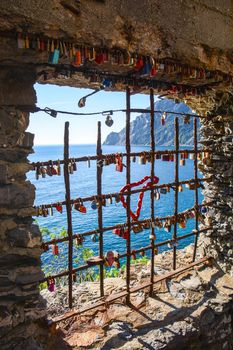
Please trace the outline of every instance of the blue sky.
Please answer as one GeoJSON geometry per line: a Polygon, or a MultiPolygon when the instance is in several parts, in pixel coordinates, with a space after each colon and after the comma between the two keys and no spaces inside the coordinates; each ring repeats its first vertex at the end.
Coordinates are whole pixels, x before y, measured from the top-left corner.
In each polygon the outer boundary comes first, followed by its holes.
{"type": "MultiPolygon", "coordinates": [[[[104,141],[107,135],[112,131],[120,131],[125,125],[125,113],[114,113],[113,117],[114,123],[111,129],[105,125],[105,116],[70,116],[58,114],[56,119],[43,112],[30,114],[30,124],[27,131],[31,132],[35,134],[35,145],[63,144],[64,125],[65,121],[70,121],[70,144],[91,144],[96,143],[97,123],[99,119],[102,123],[102,140],[104,141]]],[[[47,107],[58,110],[62,110],[76,112],[92,112],[115,109],[125,109],[125,93],[119,92],[106,92],[102,91],[86,99],[86,106],[82,108],[78,108],[78,102],[80,98],[94,90],[66,87],[61,87],[53,85],[44,85],[36,84],[35,87],[37,95],[37,106],[42,108],[47,107]]],[[[149,105],[149,95],[136,94],[131,97],[131,108],[147,108],[149,105]]],[[[132,121],[136,116],[136,114],[132,114],[132,121]]]]}

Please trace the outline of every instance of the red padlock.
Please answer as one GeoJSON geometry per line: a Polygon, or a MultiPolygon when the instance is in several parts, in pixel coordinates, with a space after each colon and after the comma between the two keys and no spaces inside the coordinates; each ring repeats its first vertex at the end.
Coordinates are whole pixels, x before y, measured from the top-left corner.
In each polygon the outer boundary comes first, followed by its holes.
{"type": "Polygon", "coordinates": [[[52,254],[54,255],[58,255],[59,254],[59,250],[58,245],[52,245],[52,254]]]}
{"type": "Polygon", "coordinates": [[[84,214],[86,214],[87,210],[85,206],[79,202],[75,202],[77,203],[74,203],[74,209],[84,214]]]}
{"type": "Polygon", "coordinates": [[[123,171],[123,165],[122,156],[118,155],[116,155],[116,171],[121,172],[123,171]]]}

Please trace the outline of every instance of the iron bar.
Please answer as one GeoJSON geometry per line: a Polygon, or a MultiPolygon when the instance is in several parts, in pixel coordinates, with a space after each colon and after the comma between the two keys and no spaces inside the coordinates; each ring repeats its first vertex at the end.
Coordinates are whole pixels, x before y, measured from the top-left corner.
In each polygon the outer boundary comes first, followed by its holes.
{"type": "MultiPolygon", "coordinates": [[[[33,162],[29,164],[34,167],[34,171],[38,166],[57,165],[59,164],[57,163],[64,164],[64,160],[49,160],[47,161],[33,162]]],[[[97,160],[97,156],[96,155],[94,156],[86,156],[74,158],[71,158],[68,160],[76,162],[80,162],[92,160],[97,160]]],[[[171,154],[175,154],[176,152],[175,150],[158,150],[153,153],[156,155],[171,154]]],[[[151,155],[151,151],[144,151],[142,152],[132,152],[131,151],[130,156],[139,156],[146,155],[150,156],[151,155]]],[[[195,152],[194,150],[188,149],[182,149],[178,151],[178,153],[183,153],[194,154],[195,152]]],[[[206,148],[208,149],[203,149],[197,150],[197,153],[208,152],[212,154],[213,150],[206,148]]],[[[105,159],[109,158],[114,155],[112,154],[103,154],[101,159],[105,159]]],[[[126,157],[128,153],[121,153],[121,156],[126,157]]]]}
{"type": "MultiPolygon", "coordinates": [[[[102,122],[98,121],[97,142],[97,155],[98,159],[96,163],[97,165],[97,182],[98,214],[98,218],[99,246],[99,255],[102,260],[103,258],[103,225],[102,198],[102,166],[99,160],[101,160],[102,155],[101,138],[101,123],[102,122]]],[[[100,278],[100,293],[101,297],[104,296],[104,268],[103,264],[99,264],[100,278]]]]}
{"type": "MultiPolygon", "coordinates": [[[[195,230],[197,231],[197,235],[195,237],[194,247],[193,256],[193,262],[195,261],[197,248],[198,238],[198,227],[199,229],[198,220],[198,210],[197,212],[198,204],[198,188],[195,188],[195,209],[196,207],[195,216],[195,230]]],[[[197,135],[197,121],[195,118],[194,123],[194,151],[198,150],[197,149],[197,142],[198,144],[197,135]]],[[[197,154],[194,154],[194,178],[196,181],[198,177],[197,154]]]]}
{"type": "MultiPolygon", "coordinates": [[[[176,151],[175,158],[175,184],[174,203],[174,212],[175,220],[174,225],[173,238],[175,242],[177,237],[177,220],[176,220],[178,212],[178,192],[179,172],[179,155],[176,151]]],[[[177,116],[175,119],[175,123],[174,128],[175,128],[174,132],[174,136],[175,150],[178,151],[179,149],[179,122],[177,116]]],[[[175,244],[173,244],[173,268],[175,271],[176,267],[176,251],[177,247],[176,246],[176,241],[175,244]]]]}
{"type": "MultiPolygon", "coordinates": [[[[51,277],[55,279],[58,278],[66,276],[69,274],[69,271],[64,271],[55,275],[49,276],[39,281],[39,283],[43,283],[43,282],[47,281],[48,277],[51,277]]],[[[130,255],[136,254],[141,252],[151,250],[152,247],[153,246],[149,245],[142,248],[137,249],[130,252],[130,255]]],[[[94,266],[94,264],[91,266],[87,264],[83,265],[73,269],[71,273],[74,273],[90,268],[94,266]]],[[[177,241],[198,235],[197,234],[195,230],[193,232],[177,237],[177,241]]],[[[164,241],[154,244],[154,248],[156,248],[161,247],[170,243],[173,243],[173,239],[167,239],[169,240],[164,241]]],[[[203,228],[199,232],[199,233],[207,231],[213,228],[211,226],[203,228]]],[[[119,259],[123,258],[127,256],[127,253],[121,253],[123,254],[119,254],[119,259]]],[[[96,263],[97,266],[100,263],[96,263]]]]}
{"type": "MultiPolygon", "coordinates": [[[[131,219],[130,214],[131,200],[129,190],[127,192],[126,202],[127,208],[126,207],[128,237],[126,241],[126,248],[127,252],[126,263],[126,282],[127,294],[126,301],[129,305],[130,301],[130,275],[131,253],[131,219]]],[[[126,154],[127,152],[126,161],[126,184],[130,184],[131,180],[131,176],[130,172],[131,168],[131,158],[130,154],[131,150],[130,139],[130,90],[128,86],[126,89],[126,142],[125,140],[126,148],[126,154]]]]}
{"type": "Polygon", "coordinates": [[[67,232],[69,240],[68,255],[68,259],[69,281],[69,295],[68,293],[69,299],[69,308],[72,308],[72,281],[73,259],[73,241],[72,234],[73,236],[72,227],[72,212],[70,200],[70,186],[69,165],[69,160],[68,162],[69,156],[69,122],[65,122],[64,143],[64,170],[65,192],[66,201],[67,221],[67,232]]]}
{"type": "MultiPolygon", "coordinates": [[[[95,234],[99,232],[98,229],[94,229],[96,230],[87,231],[83,233],[75,234],[71,237],[74,239],[75,239],[81,236],[86,237],[84,236],[89,236],[95,234]]],[[[69,240],[68,237],[64,237],[62,238],[55,239],[42,243],[49,245],[53,244],[58,243],[64,242],[69,240]]],[[[125,226],[124,222],[123,224],[118,224],[111,226],[102,228],[102,232],[106,232],[112,230],[116,228],[123,227],[125,226]]],[[[163,217],[156,217],[154,220],[154,222],[159,221],[163,221],[167,219],[172,219],[175,217],[173,216],[167,216],[163,217]]],[[[149,220],[151,221],[151,217],[150,219],[147,219],[139,220],[136,222],[131,222],[131,226],[136,226],[134,225],[142,224],[148,221],[149,220]]],[[[214,202],[210,201],[212,202],[206,202],[208,203],[198,205],[198,206],[200,209],[203,205],[205,207],[210,206],[214,202]]],[[[187,211],[183,211],[185,212],[178,213],[178,215],[181,215],[187,211]]],[[[194,206],[193,208],[189,208],[188,210],[194,210],[195,208],[194,206]]]]}
{"type": "MultiPolygon", "coordinates": [[[[69,312],[61,316],[59,316],[52,320],[50,324],[58,323],[72,317],[77,316],[83,313],[91,310],[98,307],[102,306],[106,306],[110,304],[112,302],[118,299],[129,295],[129,293],[134,293],[143,289],[150,287],[151,282],[147,282],[142,285],[130,289],[129,292],[125,291],[118,293],[109,295],[105,300],[97,302],[96,304],[93,304],[81,310],[77,311],[69,312]]],[[[212,258],[208,257],[204,257],[204,258],[180,268],[173,271],[157,277],[154,280],[153,284],[159,283],[169,278],[169,279],[182,273],[200,264],[210,261],[212,258]]]]}
{"type": "MultiPolygon", "coordinates": [[[[150,133],[151,153],[151,181],[153,184],[154,176],[154,164],[155,156],[154,158],[155,146],[154,123],[154,93],[153,89],[150,89],[150,133]]],[[[151,271],[150,280],[151,284],[150,291],[150,296],[154,295],[153,294],[154,271],[154,262],[155,248],[154,250],[155,238],[154,227],[155,226],[151,225],[151,271]]],[[[150,196],[151,208],[151,220],[154,221],[154,189],[152,185],[151,188],[150,196]]]]}
{"type": "MultiPolygon", "coordinates": [[[[128,191],[130,194],[135,194],[140,192],[144,192],[151,191],[151,188],[156,189],[165,188],[170,187],[171,188],[175,186],[175,182],[171,182],[173,183],[167,183],[159,185],[155,185],[128,191]]],[[[197,180],[193,179],[180,181],[179,180],[178,185],[192,184],[204,182],[206,181],[207,182],[211,180],[211,177],[207,177],[205,178],[198,178],[197,180]]],[[[71,204],[73,204],[79,201],[84,202],[92,201],[96,199],[97,195],[92,195],[94,196],[85,197],[81,197],[74,199],[70,200],[71,204]]],[[[113,198],[122,196],[127,194],[128,192],[117,192],[113,193],[103,194],[101,196],[102,199],[108,199],[113,197],[113,198]]],[[[67,201],[59,201],[54,203],[48,204],[42,204],[38,206],[34,207],[35,209],[41,206],[48,209],[52,207],[56,207],[58,203],[61,205],[65,205],[67,201]]]]}

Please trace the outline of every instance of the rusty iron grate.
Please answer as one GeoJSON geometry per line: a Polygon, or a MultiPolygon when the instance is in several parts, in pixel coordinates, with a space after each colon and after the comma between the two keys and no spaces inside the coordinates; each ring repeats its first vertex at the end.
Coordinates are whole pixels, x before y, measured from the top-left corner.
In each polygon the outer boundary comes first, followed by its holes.
{"type": "MultiPolygon", "coordinates": [[[[69,167],[71,160],[69,157],[69,123],[65,122],[64,143],[64,159],[58,162],[64,165],[65,195],[65,200],[59,204],[66,206],[67,218],[67,237],[60,238],[51,240],[43,243],[42,247],[45,251],[49,245],[68,241],[68,270],[62,272],[44,279],[40,282],[48,281],[48,279],[55,279],[64,276],[68,276],[69,308],[73,309],[72,295],[73,277],[75,273],[87,269],[91,266],[99,266],[99,270],[100,278],[99,282],[100,294],[100,300],[96,303],[81,310],[70,312],[53,320],[57,322],[92,309],[99,306],[105,305],[119,298],[126,297],[126,304],[130,304],[130,295],[139,290],[149,288],[149,294],[153,295],[153,288],[154,284],[166,279],[174,276],[201,263],[208,261],[208,256],[196,261],[197,246],[199,233],[207,231],[212,228],[209,226],[199,229],[200,212],[201,207],[210,205],[213,203],[198,204],[198,188],[201,182],[210,181],[211,178],[198,179],[198,154],[204,152],[211,153],[208,149],[198,149],[197,132],[197,118],[194,118],[194,148],[189,150],[181,150],[179,146],[179,117],[176,116],[174,122],[174,129],[175,133],[174,142],[175,146],[174,150],[155,151],[154,120],[155,116],[154,105],[154,91],[150,88],[150,109],[146,111],[150,113],[150,151],[144,152],[131,152],[130,133],[130,116],[132,111],[130,103],[130,88],[126,88],[126,152],[120,155],[126,158],[126,184],[130,184],[131,180],[131,163],[132,157],[143,155],[150,159],[151,166],[150,173],[151,185],[137,190],[128,189],[122,192],[107,194],[102,194],[102,173],[103,161],[111,156],[116,157],[118,154],[110,155],[102,155],[101,136],[101,122],[98,122],[97,145],[96,156],[88,156],[77,158],[72,158],[72,162],[78,162],[96,160],[97,168],[97,195],[83,198],[71,199],[70,186],[70,174],[69,167]],[[126,286],[125,291],[105,297],[104,288],[104,265],[105,261],[103,245],[105,232],[121,227],[128,229],[128,237],[126,240],[126,250],[124,254],[119,254],[118,259],[126,258],[126,286]],[[81,203],[94,200],[98,200],[98,229],[85,232],[81,234],[74,234],[72,224],[72,205],[75,203],[81,203]],[[194,207],[187,210],[195,212],[195,229],[190,233],[181,236],[177,236],[177,225],[182,213],[178,212],[179,185],[188,184],[193,185],[195,201],[194,207]],[[73,269],[73,243],[74,239],[79,239],[80,235],[84,237],[95,233],[99,233],[99,254],[86,264],[73,269]],[[151,263],[150,280],[146,283],[133,288],[130,287],[131,269],[131,256],[143,251],[151,251],[151,263]],[[103,199],[126,196],[126,213],[127,218],[126,222],[108,227],[103,227],[103,199]],[[151,182],[155,175],[154,164],[157,155],[172,155],[174,158],[174,182],[158,185],[151,182]],[[159,189],[168,187],[174,189],[174,211],[173,215],[159,218],[155,217],[154,208],[154,200],[155,192],[159,189]],[[150,215],[149,219],[133,221],[130,214],[131,208],[131,195],[142,191],[150,191],[150,215]],[[170,243],[172,246],[173,254],[172,271],[156,278],[154,268],[155,263],[154,259],[157,248],[170,243]],[[184,267],[177,269],[177,250],[176,243],[183,239],[192,236],[196,237],[195,238],[192,262],[184,267]],[[151,223],[150,244],[137,250],[131,250],[131,231],[135,226],[145,224],[149,220],[151,223]],[[194,162],[194,178],[183,181],[179,181],[179,158],[182,153],[192,154],[194,162]],[[172,218],[174,228],[172,238],[156,244],[154,239],[155,235],[155,227],[152,223],[161,222],[172,218]]],[[[48,208],[55,207],[58,203],[53,203],[37,207],[38,215],[42,215],[48,208]]],[[[57,164],[57,161],[31,163],[36,171],[43,165],[57,164]]]]}

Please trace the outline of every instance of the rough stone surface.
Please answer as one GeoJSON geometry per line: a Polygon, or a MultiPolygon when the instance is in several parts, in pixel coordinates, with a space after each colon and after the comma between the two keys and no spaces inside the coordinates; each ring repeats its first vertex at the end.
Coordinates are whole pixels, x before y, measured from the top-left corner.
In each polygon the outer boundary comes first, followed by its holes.
{"type": "MultiPolygon", "coordinates": [[[[118,301],[114,304],[89,311],[81,315],[72,318],[59,324],[56,331],[49,339],[49,347],[54,348],[60,344],[60,349],[66,349],[70,347],[74,349],[90,348],[101,349],[188,349],[197,350],[202,349],[213,350],[224,349],[231,350],[233,345],[233,335],[231,326],[233,307],[233,277],[225,273],[216,265],[210,267],[201,265],[194,270],[186,271],[170,280],[165,288],[161,285],[157,287],[153,297],[149,297],[147,290],[139,291],[131,296],[131,307],[126,306],[123,299],[118,301]],[[173,285],[180,295],[173,294],[173,285]],[[220,286],[226,286],[224,291],[220,286]]],[[[53,317],[67,310],[67,289],[63,286],[58,286],[54,294],[44,289],[41,294],[48,300],[48,313],[53,317]]],[[[75,285],[74,292],[74,302],[77,310],[83,307],[84,302],[91,305],[98,298],[99,284],[95,282],[75,285]]],[[[122,277],[106,279],[105,284],[107,295],[121,291],[125,288],[125,277],[123,273],[122,277]]],[[[156,257],[155,263],[160,272],[166,273],[172,259],[171,253],[162,253],[156,257]]],[[[140,279],[139,272],[144,276],[150,273],[150,262],[146,265],[137,264],[131,268],[137,277],[132,285],[144,282],[146,277],[140,279]]],[[[179,267],[190,261],[192,256],[190,248],[179,252],[178,261],[179,267]]]]}

